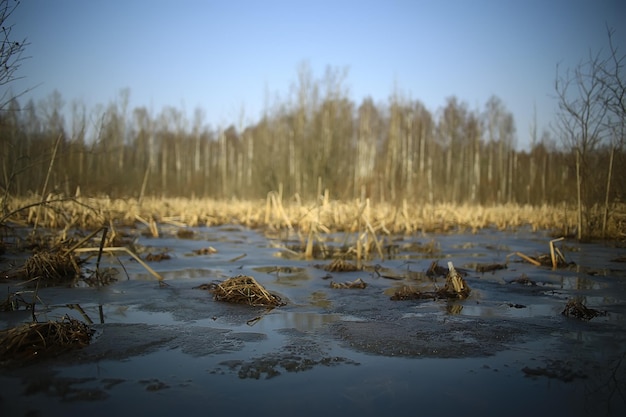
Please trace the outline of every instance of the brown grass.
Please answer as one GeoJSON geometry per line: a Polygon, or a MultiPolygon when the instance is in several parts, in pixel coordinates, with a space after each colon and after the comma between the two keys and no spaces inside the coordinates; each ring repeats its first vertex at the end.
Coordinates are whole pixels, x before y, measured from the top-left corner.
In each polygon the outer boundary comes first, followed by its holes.
{"type": "Polygon", "coordinates": [[[23,363],[47,357],[56,356],[67,351],[87,346],[90,342],[93,332],[89,326],[77,320],[66,316],[61,321],[50,321],[46,323],[31,323],[0,331],[0,357],[3,365],[11,363],[23,363]]]}
{"type": "Polygon", "coordinates": [[[245,304],[253,306],[278,307],[286,304],[278,296],[270,293],[251,276],[240,275],[228,279],[221,283],[209,286],[209,290],[213,293],[215,300],[239,304],[245,304]]]}
{"type": "Polygon", "coordinates": [[[41,250],[32,255],[27,259],[22,267],[14,269],[6,273],[6,279],[25,281],[30,282],[30,286],[50,286],[68,284],[73,283],[81,277],[80,259],[72,254],[57,250],[41,250]]]}

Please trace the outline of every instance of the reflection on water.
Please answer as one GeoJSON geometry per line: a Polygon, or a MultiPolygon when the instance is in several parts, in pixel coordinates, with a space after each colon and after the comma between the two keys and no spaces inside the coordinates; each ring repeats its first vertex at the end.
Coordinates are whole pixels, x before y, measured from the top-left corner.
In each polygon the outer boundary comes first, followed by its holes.
{"type": "Polygon", "coordinates": [[[301,312],[285,312],[278,309],[270,314],[264,316],[255,326],[255,331],[265,331],[283,329],[295,329],[304,332],[313,331],[321,328],[325,325],[341,319],[341,315],[331,314],[325,314],[301,312]]]}
{"type": "Polygon", "coordinates": [[[570,290],[595,290],[600,289],[607,288],[607,284],[599,282],[595,280],[588,276],[580,275],[574,277],[570,276],[560,276],[560,288],[570,290]]]}
{"type": "Polygon", "coordinates": [[[326,293],[321,291],[315,291],[310,294],[309,303],[311,306],[318,307],[325,309],[331,309],[332,303],[327,297],[326,293]]]}
{"type": "Polygon", "coordinates": [[[491,305],[468,305],[463,308],[461,314],[468,316],[481,317],[504,317],[517,318],[544,317],[553,317],[560,313],[557,307],[544,304],[529,305],[513,304],[508,303],[495,306],[491,305]]]}
{"type": "Polygon", "coordinates": [[[137,306],[119,306],[106,306],[105,313],[105,323],[142,323],[154,325],[172,324],[174,320],[171,313],[167,312],[161,312],[147,311],[143,310],[137,306]]]}
{"type": "Polygon", "coordinates": [[[445,307],[446,313],[449,314],[453,315],[460,314],[463,310],[464,306],[461,304],[455,304],[447,303],[445,307]]]}

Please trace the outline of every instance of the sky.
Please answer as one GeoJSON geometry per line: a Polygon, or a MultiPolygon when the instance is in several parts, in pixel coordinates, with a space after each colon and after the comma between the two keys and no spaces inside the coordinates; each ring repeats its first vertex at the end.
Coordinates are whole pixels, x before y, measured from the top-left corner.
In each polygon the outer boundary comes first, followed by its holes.
{"type": "Polygon", "coordinates": [[[273,100],[286,101],[297,79],[299,66],[307,62],[316,79],[322,79],[327,67],[348,71],[344,85],[357,107],[366,96],[385,106],[396,90],[409,100],[419,100],[435,114],[451,95],[466,103],[470,109],[482,110],[489,97],[496,94],[515,118],[518,148],[527,148],[534,115],[540,132],[554,125],[557,102],[554,96],[555,67],[572,68],[593,53],[608,48],[607,25],[616,30],[614,40],[623,54],[626,49],[626,0],[447,0],[431,1],[317,0],[313,1],[237,0],[207,1],[119,0],[100,1],[68,0],[23,0],[12,17],[13,33],[17,39],[27,38],[29,44],[18,75],[24,77],[10,86],[15,93],[34,86],[19,102],[38,101],[59,90],[68,110],[73,99],[84,102],[88,109],[119,100],[121,89],[130,89],[130,109],[144,105],[155,116],[166,106],[178,108],[191,120],[197,107],[204,110],[206,123],[213,128],[255,123],[273,100]]]}

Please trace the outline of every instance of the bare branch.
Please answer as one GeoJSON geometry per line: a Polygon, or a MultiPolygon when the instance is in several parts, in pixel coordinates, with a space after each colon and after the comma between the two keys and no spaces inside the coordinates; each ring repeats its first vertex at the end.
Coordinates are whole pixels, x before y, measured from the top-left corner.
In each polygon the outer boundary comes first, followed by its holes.
{"type": "MultiPolygon", "coordinates": [[[[626,66],[626,55],[620,55],[618,49],[613,40],[615,30],[607,27],[607,34],[609,47],[608,56],[604,60],[597,63],[594,74],[598,81],[604,87],[604,93],[603,102],[610,114],[607,121],[608,129],[614,132],[619,130],[615,125],[623,125],[626,118],[626,66]]],[[[621,143],[624,141],[624,137],[614,135],[615,139],[621,143]]],[[[614,147],[618,144],[614,142],[614,147]]]]}
{"type": "Polygon", "coordinates": [[[557,64],[557,75],[555,81],[555,90],[557,95],[558,105],[557,122],[566,143],[584,153],[593,150],[602,140],[605,133],[606,125],[607,107],[605,103],[606,87],[598,75],[598,68],[603,62],[599,54],[594,55],[590,54],[589,58],[577,66],[572,72],[568,69],[563,76],[559,74],[559,68],[557,64]]]}
{"type": "MultiPolygon", "coordinates": [[[[0,86],[5,86],[24,77],[16,75],[23,61],[30,57],[23,55],[26,48],[29,44],[26,38],[20,40],[16,40],[11,36],[15,24],[8,24],[9,19],[21,2],[18,1],[11,5],[9,0],[0,0],[0,86]]],[[[11,100],[15,97],[10,91],[10,89],[5,89],[0,95],[0,110],[3,110],[11,100]]],[[[26,91],[16,95],[21,97],[26,91]]]]}

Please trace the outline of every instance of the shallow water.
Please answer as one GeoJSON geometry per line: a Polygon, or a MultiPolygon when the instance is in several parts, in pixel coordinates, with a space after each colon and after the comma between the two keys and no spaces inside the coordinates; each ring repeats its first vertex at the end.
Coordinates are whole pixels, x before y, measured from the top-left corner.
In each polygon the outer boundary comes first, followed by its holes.
{"type": "MultiPolygon", "coordinates": [[[[288,242],[235,226],[210,228],[196,228],[192,239],[176,239],[175,229],[164,229],[165,238],[153,239],[137,235],[137,245],[152,253],[167,251],[171,259],[149,264],[164,277],[168,286],[161,288],[153,277],[125,254],[105,258],[104,265],[119,269],[118,281],[106,287],[41,288],[39,296],[49,309],[40,308],[39,322],[68,315],[83,320],[84,316],[67,304],[79,304],[97,329],[91,345],[79,351],[24,367],[0,370],[0,409],[3,415],[68,415],[75,412],[109,416],[117,412],[160,416],[183,411],[188,415],[271,415],[287,413],[298,415],[464,415],[468,416],[549,414],[578,416],[621,415],[626,411],[626,264],[612,261],[625,251],[603,244],[580,244],[570,241],[557,243],[573,266],[555,271],[521,262],[518,256],[509,257],[506,269],[483,273],[474,272],[477,264],[505,263],[508,255],[517,251],[532,256],[549,252],[547,234],[485,230],[476,234],[400,236],[386,242],[394,247],[392,259],[371,259],[365,271],[330,274],[320,267],[331,260],[306,261],[294,258],[285,247],[298,242],[295,236],[288,242]],[[216,302],[208,292],[193,287],[240,274],[251,275],[269,291],[280,296],[288,304],[273,310],[216,302]],[[392,301],[389,296],[403,284],[430,290],[444,282],[423,275],[434,259],[468,272],[466,280],[472,291],[468,299],[460,301],[426,300],[392,301]],[[568,299],[581,296],[588,307],[608,312],[587,322],[560,315],[568,299]],[[359,277],[369,285],[364,289],[331,289],[328,283],[353,281],[359,277]],[[535,285],[510,283],[525,274],[535,285]],[[193,252],[211,246],[218,252],[200,256],[193,252]]],[[[1,329],[29,319],[28,312],[0,313],[1,329]]],[[[340,234],[327,236],[326,247],[341,246],[349,237],[340,234]]]]}

